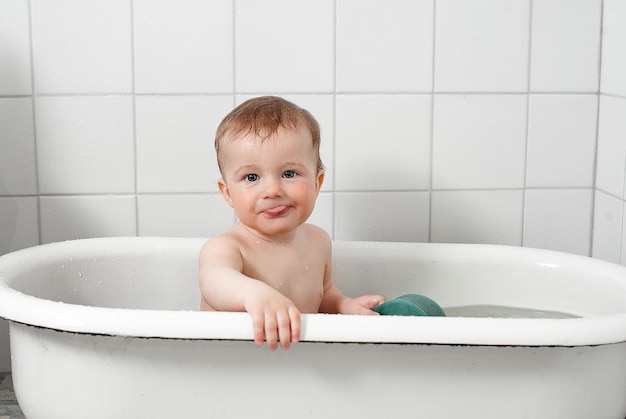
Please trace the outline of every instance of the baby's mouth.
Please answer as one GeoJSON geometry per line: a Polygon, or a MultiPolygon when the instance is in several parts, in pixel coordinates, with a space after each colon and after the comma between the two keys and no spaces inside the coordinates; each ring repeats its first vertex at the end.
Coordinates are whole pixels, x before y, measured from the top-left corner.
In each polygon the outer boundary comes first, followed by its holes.
{"type": "Polygon", "coordinates": [[[290,207],[285,205],[281,205],[273,208],[268,209],[264,211],[263,210],[264,214],[270,217],[279,217],[285,214],[289,211],[290,207]]]}

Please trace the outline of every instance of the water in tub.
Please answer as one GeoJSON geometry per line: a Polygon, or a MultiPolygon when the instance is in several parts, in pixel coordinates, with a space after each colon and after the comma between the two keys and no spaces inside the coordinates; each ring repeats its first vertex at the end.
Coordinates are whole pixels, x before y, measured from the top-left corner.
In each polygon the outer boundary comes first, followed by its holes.
{"type": "Polygon", "coordinates": [[[493,305],[472,305],[470,306],[446,307],[443,309],[448,317],[475,317],[498,318],[530,318],[553,319],[558,319],[579,318],[580,316],[564,312],[544,310],[505,306],[493,305]]]}

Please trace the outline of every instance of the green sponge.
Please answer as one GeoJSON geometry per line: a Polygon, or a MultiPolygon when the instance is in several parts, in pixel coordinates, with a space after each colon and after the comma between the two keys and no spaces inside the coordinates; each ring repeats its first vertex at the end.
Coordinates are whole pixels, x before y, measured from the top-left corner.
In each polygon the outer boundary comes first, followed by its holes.
{"type": "Polygon", "coordinates": [[[381,304],[372,308],[372,310],[383,315],[416,316],[444,316],[446,315],[443,309],[433,300],[425,296],[418,294],[406,294],[381,304]]]}

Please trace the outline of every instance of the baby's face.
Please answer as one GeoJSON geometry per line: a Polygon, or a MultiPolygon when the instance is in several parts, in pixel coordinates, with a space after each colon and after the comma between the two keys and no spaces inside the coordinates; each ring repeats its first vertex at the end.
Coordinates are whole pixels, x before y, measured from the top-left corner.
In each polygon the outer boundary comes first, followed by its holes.
{"type": "Polygon", "coordinates": [[[223,178],[218,181],[219,188],[228,204],[235,209],[237,216],[242,223],[262,236],[274,236],[287,234],[306,221],[312,213],[323,179],[323,172],[318,170],[317,159],[310,134],[304,131],[281,129],[275,135],[264,141],[259,137],[253,134],[233,140],[226,138],[222,144],[223,178]]]}

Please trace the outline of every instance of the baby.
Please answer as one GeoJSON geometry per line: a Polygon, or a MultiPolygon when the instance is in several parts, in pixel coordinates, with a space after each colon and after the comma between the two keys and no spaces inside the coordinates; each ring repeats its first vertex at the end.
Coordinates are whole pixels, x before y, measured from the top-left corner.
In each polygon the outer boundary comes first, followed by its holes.
{"type": "Polygon", "coordinates": [[[201,310],[246,311],[251,315],[255,343],[260,346],[266,340],[269,348],[275,351],[279,342],[283,350],[289,349],[290,343],[299,341],[301,326],[300,313],[333,313],[377,315],[371,308],[385,301],[383,296],[367,295],[352,299],[346,296],[332,283],[331,240],[327,233],[319,227],[305,223],[311,214],[324,179],[324,169],[320,157],[320,131],[318,123],[309,112],[281,98],[275,97],[260,97],[246,101],[227,115],[217,129],[215,143],[221,177],[218,181],[218,188],[226,202],[235,210],[238,221],[230,230],[207,241],[201,251],[199,259],[199,284],[202,297],[201,310]]]}

